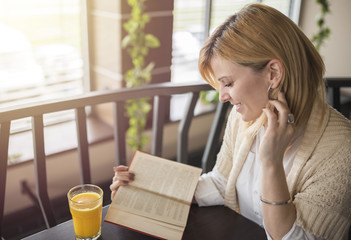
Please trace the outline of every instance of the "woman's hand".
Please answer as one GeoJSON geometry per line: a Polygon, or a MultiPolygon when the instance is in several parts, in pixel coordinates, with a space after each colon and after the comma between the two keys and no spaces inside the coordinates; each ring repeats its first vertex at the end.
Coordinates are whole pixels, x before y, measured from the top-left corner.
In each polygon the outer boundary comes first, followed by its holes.
{"type": "Polygon", "coordinates": [[[126,166],[121,165],[113,168],[114,172],[114,176],[112,180],[112,184],[110,185],[111,195],[111,199],[112,201],[114,197],[119,186],[124,186],[128,184],[130,182],[134,180],[134,173],[132,173],[128,171],[130,169],[126,166]]]}
{"type": "Polygon", "coordinates": [[[262,164],[266,166],[278,165],[282,164],[284,154],[291,141],[295,131],[294,123],[288,123],[288,115],[291,113],[284,95],[285,94],[279,91],[277,100],[272,100],[268,101],[276,108],[276,113],[266,108],[263,110],[266,115],[268,119],[264,135],[261,141],[259,149],[259,156],[262,164]]]}
{"type": "MultiPolygon", "coordinates": [[[[290,194],[287,183],[283,163],[284,155],[289,145],[292,141],[295,131],[294,121],[284,95],[282,92],[278,92],[278,100],[270,100],[270,103],[274,106],[276,110],[272,111],[268,109],[263,109],[268,119],[267,124],[265,127],[265,132],[260,142],[259,155],[262,167],[261,186],[261,198],[271,202],[284,202],[290,200],[290,194]],[[290,114],[290,118],[287,116],[290,114]]],[[[290,203],[280,206],[278,206],[262,203],[262,212],[265,228],[269,234],[273,239],[281,239],[292,227],[296,219],[296,210],[294,204],[290,203]]]]}

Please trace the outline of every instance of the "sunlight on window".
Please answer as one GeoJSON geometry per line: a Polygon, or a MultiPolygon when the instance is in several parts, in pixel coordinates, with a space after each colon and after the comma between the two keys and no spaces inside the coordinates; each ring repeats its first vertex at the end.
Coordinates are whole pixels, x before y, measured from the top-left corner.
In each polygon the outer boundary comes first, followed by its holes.
{"type": "Polygon", "coordinates": [[[60,98],[78,94],[83,92],[83,66],[81,44],[81,31],[80,0],[52,0],[48,1],[44,0],[0,0],[0,80],[1,84],[0,93],[0,107],[7,107],[15,105],[60,98]]]}

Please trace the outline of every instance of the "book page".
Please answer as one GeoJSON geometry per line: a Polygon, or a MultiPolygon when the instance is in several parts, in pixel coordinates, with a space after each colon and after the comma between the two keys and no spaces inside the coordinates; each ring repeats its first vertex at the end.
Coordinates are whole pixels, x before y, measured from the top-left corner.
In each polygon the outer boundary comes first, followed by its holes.
{"type": "Polygon", "coordinates": [[[183,227],[185,227],[190,207],[191,206],[187,204],[170,198],[166,198],[158,194],[146,191],[129,186],[121,186],[117,192],[114,200],[111,204],[111,207],[115,208],[138,215],[143,216],[160,221],[183,227]]]}
{"type": "Polygon", "coordinates": [[[203,169],[165,159],[148,154],[143,152],[137,151],[134,156],[129,170],[135,174],[135,180],[129,184],[135,187],[144,189],[182,201],[184,201],[190,204],[200,175],[203,169]]]}

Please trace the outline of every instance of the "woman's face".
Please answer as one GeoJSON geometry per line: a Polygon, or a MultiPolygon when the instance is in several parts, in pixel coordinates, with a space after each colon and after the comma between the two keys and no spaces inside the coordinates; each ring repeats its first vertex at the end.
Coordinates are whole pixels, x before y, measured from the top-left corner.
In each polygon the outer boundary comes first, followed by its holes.
{"type": "Polygon", "coordinates": [[[247,122],[257,119],[261,114],[268,101],[268,95],[267,91],[270,86],[269,78],[269,72],[266,66],[261,72],[255,72],[249,67],[244,66],[216,57],[214,57],[211,62],[211,66],[219,83],[219,99],[221,102],[225,102],[229,101],[241,115],[243,120],[247,122]]]}

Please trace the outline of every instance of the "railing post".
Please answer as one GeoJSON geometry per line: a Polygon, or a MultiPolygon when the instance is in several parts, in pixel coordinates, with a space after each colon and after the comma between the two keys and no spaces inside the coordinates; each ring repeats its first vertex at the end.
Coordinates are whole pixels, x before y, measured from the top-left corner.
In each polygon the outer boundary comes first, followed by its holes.
{"type": "Polygon", "coordinates": [[[114,103],[114,136],[116,152],[116,165],[125,165],[127,164],[126,157],[126,147],[125,140],[126,142],[125,133],[125,126],[126,126],[125,122],[126,120],[124,116],[124,111],[125,113],[124,106],[125,102],[123,101],[119,101],[114,103]]]}
{"type": "Polygon", "coordinates": [[[1,123],[0,128],[0,237],[2,237],[3,231],[4,209],[5,199],[6,181],[7,175],[8,153],[9,138],[10,130],[10,122],[3,122],[5,123],[1,123]]]}
{"type": "Polygon", "coordinates": [[[213,166],[216,159],[216,152],[219,141],[220,135],[225,123],[227,110],[230,105],[229,101],[225,103],[219,102],[221,103],[218,103],[215,115],[210,131],[207,143],[206,144],[202,159],[202,168],[204,173],[208,172],[213,166]]]}
{"type": "Polygon", "coordinates": [[[78,145],[79,160],[80,166],[80,178],[81,184],[91,183],[90,161],[89,157],[88,140],[87,133],[86,114],[85,109],[86,108],[82,107],[80,108],[76,108],[75,110],[77,135],[78,145]]]}
{"type": "Polygon", "coordinates": [[[47,180],[46,163],[46,159],[44,145],[44,136],[43,115],[33,116],[32,119],[33,136],[34,152],[34,162],[36,182],[36,186],[39,204],[43,215],[46,226],[48,228],[52,227],[56,225],[56,223],[48,195],[47,180]]]}
{"type": "Polygon", "coordinates": [[[188,135],[190,126],[194,113],[194,109],[196,105],[199,96],[199,92],[193,92],[190,94],[190,98],[187,107],[186,106],[185,116],[181,121],[178,128],[178,136],[177,157],[177,161],[183,163],[187,163],[188,153],[188,135]]]}
{"type": "Polygon", "coordinates": [[[165,100],[169,98],[163,96],[155,96],[154,100],[153,115],[153,123],[152,130],[153,128],[152,145],[152,151],[151,151],[153,155],[160,156],[162,155],[163,133],[164,122],[165,116],[166,103],[168,103],[169,102],[165,100]]]}

